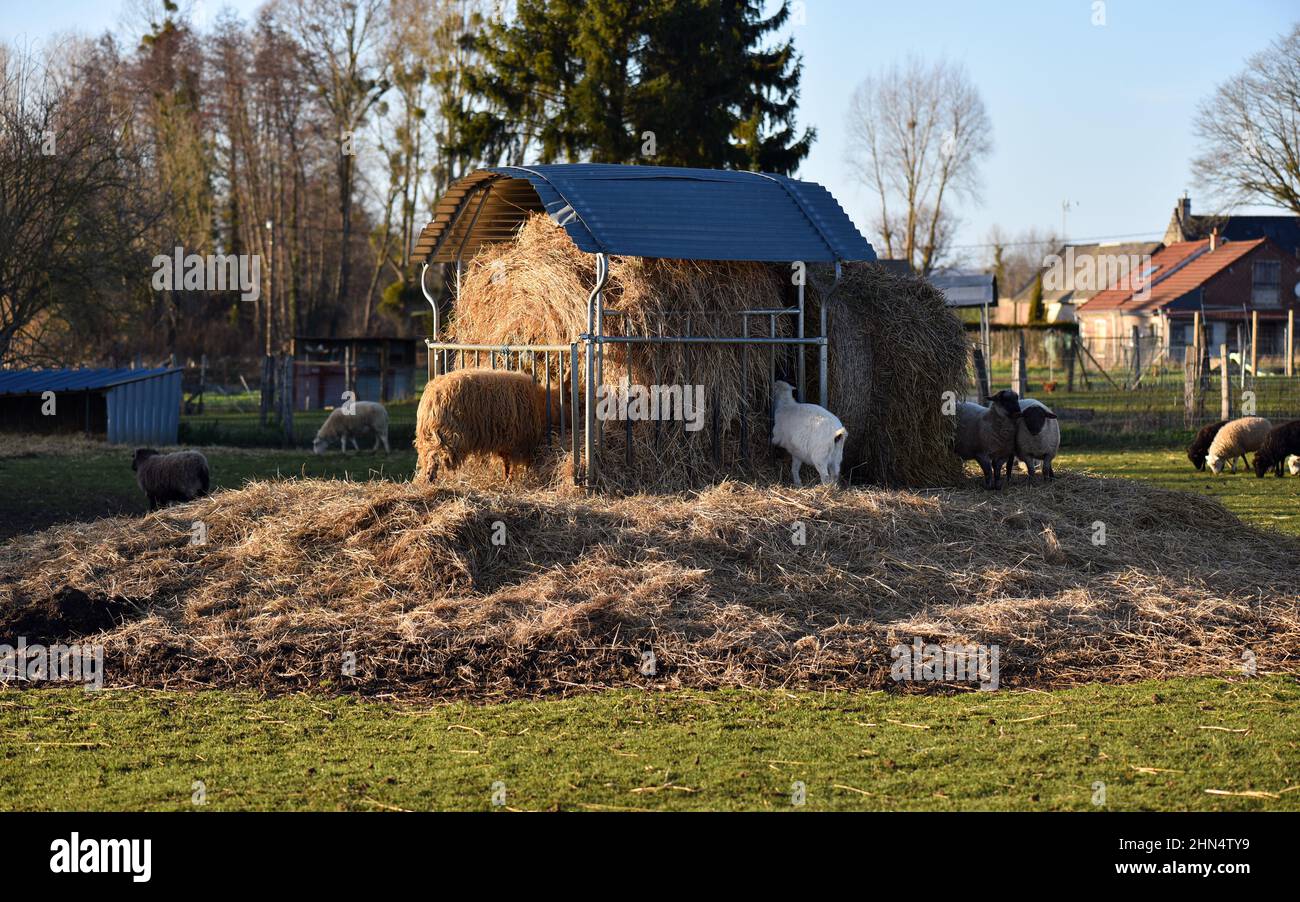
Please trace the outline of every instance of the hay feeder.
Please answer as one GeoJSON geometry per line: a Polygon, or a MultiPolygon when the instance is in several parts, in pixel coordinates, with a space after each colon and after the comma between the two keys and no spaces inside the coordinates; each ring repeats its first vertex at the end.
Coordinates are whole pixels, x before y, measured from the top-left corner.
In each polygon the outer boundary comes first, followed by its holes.
{"type": "Polygon", "coordinates": [[[801,400],[813,399],[834,410],[836,395],[831,346],[836,326],[827,322],[845,265],[870,264],[876,255],[829,192],[816,184],[751,172],[594,164],[480,169],[450,186],[414,248],[413,258],[422,262],[421,285],[433,311],[433,336],[427,340],[430,379],[463,365],[526,369],[563,399],[554,422],[567,437],[574,481],[591,488],[609,484],[640,486],[673,468],[696,471],[729,457],[746,465],[765,452],[772,380],[792,381],[801,400]],[[612,422],[601,414],[622,391],[626,410],[644,385],[698,387],[704,395],[706,436],[689,435],[673,422],[636,423],[630,413],[612,422]],[[433,263],[453,267],[451,315],[445,317],[427,283],[433,263]]]}

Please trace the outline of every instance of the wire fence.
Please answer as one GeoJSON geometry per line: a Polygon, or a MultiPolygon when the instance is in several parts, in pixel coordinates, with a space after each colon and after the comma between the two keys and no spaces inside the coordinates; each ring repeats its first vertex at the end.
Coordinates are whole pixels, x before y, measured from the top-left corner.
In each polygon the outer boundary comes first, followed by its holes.
{"type": "MultiPolygon", "coordinates": [[[[1262,335],[1253,346],[1246,330],[1229,330],[1221,344],[1205,349],[1198,366],[1196,347],[1183,342],[1168,343],[1154,335],[1084,339],[1067,330],[1026,329],[997,331],[991,335],[988,389],[1007,387],[1052,405],[1067,432],[1101,440],[1142,435],[1172,437],[1198,428],[1207,421],[1246,415],[1264,416],[1278,423],[1300,418],[1300,376],[1287,375],[1285,337],[1262,335]],[[1227,345],[1226,363],[1221,346],[1227,345]]],[[[978,336],[971,335],[972,352],[978,347],[978,336]]]]}

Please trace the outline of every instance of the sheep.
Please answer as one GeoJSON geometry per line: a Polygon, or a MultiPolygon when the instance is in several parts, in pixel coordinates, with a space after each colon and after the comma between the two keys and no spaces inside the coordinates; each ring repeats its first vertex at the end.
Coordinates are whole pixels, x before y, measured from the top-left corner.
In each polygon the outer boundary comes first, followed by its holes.
{"type": "Polygon", "coordinates": [[[140,448],[134,452],[132,467],[140,487],[147,495],[150,512],[173,501],[187,502],[208,494],[210,485],[210,476],[208,464],[203,454],[197,451],[189,450],[164,454],[152,448],[140,448]]]}
{"type": "Polygon", "coordinates": [[[1236,472],[1235,464],[1238,457],[1242,458],[1244,464],[1249,465],[1246,454],[1258,451],[1272,426],[1269,420],[1261,417],[1243,417],[1229,422],[1220,429],[1210,447],[1206,460],[1207,464],[1215,474],[1221,474],[1225,463],[1230,463],[1233,472],[1236,472]]]}
{"type": "Polygon", "coordinates": [[[386,453],[390,452],[388,436],[388,414],[382,404],[376,402],[356,401],[333,410],[317,432],[312,445],[315,454],[320,455],[327,449],[331,440],[338,439],[341,445],[341,450],[346,453],[347,441],[351,439],[355,450],[359,451],[358,436],[374,435],[374,444],[371,450],[376,451],[382,441],[386,453]]]}
{"type": "Polygon", "coordinates": [[[1288,457],[1287,464],[1288,470],[1292,476],[1300,476],[1300,456],[1293,456],[1288,457]]]}
{"type": "MultiPolygon", "coordinates": [[[[418,409],[415,445],[418,455],[416,475],[432,482],[440,465],[448,470],[456,470],[469,454],[495,454],[501,458],[506,480],[510,480],[512,463],[531,467],[537,448],[546,437],[548,400],[546,391],[526,373],[482,368],[460,369],[431,380],[426,386],[418,409]]],[[[550,402],[552,411],[558,410],[560,395],[553,390],[550,402]]]]}
{"type": "Polygon", "coordinates": [[[1284,463],[1293,475],[1300,475],[1300,467],[1293,458],[1290,464],[1285,463],[1289,455],[1300,455],[1300,420],[1292,420],[1268,431],[1255,456],[1254,467],[1256,476],[1262,478],[1271,468],[1279,478],[1283,475],[1284,463]]]}
{"type": "Polygon", "coordinates": [[[1002,487],[1001,471],[1005,464],[1008,483],[1015,460],[1017,428],[1021,414],[1018,395],[1015,391],[1001,390],[991,397],[987,407],[969,402],[958,404],[955,452],[962,460],[976,460],[983,471],[986,489],[998,489],[1002,487]]]}
{"type": "Polygon", "coordinates": [[[800,472],[804,463],[815,467],[824,486],[838,483],[847,434],[847,430],[836,416],[819,405],[795,402],[793,385],[777,379],[773,391],[773,421],[772,444],[782,448],[791,454],[791,476],[796,487],[803,487],[800,472]]]}
{"type": "Polygon", "coordinates": [[[1030,480],[1035,474],[1035,460],[1042,460],[1045,479],[1054,479],[1052,462],[1060,448],[1060,430],[1056,415],[1038,400],[1022,398],[1019,402],[1021,416],[1016,435],[1016,454],[1025,464],[1030,480]]]}
{"type": "Polygon", "coordinates": [[[1207,454],[1215,437],[1221,428],[1229,422],[1225,419],[1206,425],[1200,429],[1187,449],[1187,455],[1189,460],[1194,466],[1196,470],[1201,471],[1205,468],[1207,454]]]}

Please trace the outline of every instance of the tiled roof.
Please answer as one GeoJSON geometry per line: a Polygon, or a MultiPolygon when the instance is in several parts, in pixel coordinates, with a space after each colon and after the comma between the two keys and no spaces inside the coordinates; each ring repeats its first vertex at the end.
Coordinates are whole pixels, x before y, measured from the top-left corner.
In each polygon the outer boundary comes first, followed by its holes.
{"type": "Polygon", "coordinates": [[[1079,309],[1082,314],[1108,310],[1121,310],[1125,312],[1141,312],[1160,308],[1198,287],[1263,244],[1265,238],[1252,241],[1225,242],[1211,252],[1208,240],[1174,243],[1153,255],[1150,291],[1145,299],[1134,298],[1136,285],[1109,289],[1096,294],[1079,309]]]}

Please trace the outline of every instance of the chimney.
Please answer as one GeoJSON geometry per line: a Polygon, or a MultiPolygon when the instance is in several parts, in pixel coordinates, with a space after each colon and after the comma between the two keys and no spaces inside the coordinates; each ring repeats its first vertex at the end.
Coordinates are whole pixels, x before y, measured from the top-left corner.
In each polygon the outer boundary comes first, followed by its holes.
{"type": "Polygon", "coordinates": [[[1218,229],[1216,225],[1211,231],[1209,238],[1209,250],[1212,252],[1216,250],[1219,244],[1218,229]]]}
{"type": "Polygon", "coordinates": [[[1179,199],[1178,208],[1179,220],[1184,223],[1188,222],[1191,216],[1190,203],[1190,197],[1186,194],[1179,199]]]}

